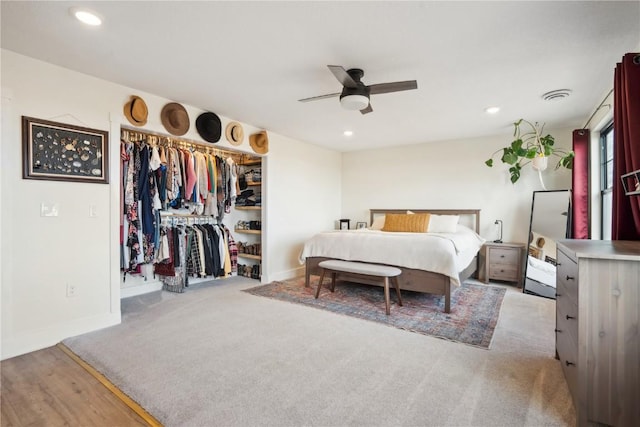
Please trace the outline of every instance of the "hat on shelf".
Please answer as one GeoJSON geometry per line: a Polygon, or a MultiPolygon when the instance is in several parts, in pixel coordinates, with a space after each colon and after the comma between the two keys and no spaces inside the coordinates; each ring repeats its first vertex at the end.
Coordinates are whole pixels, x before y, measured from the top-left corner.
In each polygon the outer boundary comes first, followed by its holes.
{"type": "Polygon", "coordinates": [[[225,134],[227,139],[232,145],[237,146],[243,143],[244,134],[243,129],[240,123],[236,122],[230,122],[226,127],[225,134]]]}
{"type": "Polygon", "coordinates": [[[259,154],[266,154],[268,151],[268,136],[266,131],[261,131],[257,133],[250,135],[249,140],[250,145],[255,152],[259,154]]]}
{"type": "Polygon", "coordinates": [[[208,142],[215,143],[220,140],[222,130],[220,118],[216,114],[212,112],[206,112],[201,114],[200,114],[196,120],[196,127],[198,132],[203,139],[208,142]]]}
{"type": "Polygon", "coordinates": [[[134,95],[123,107],[124,114],[128,121],[135,126],[144,126],[147,122],[148,113],[148,109],[146,104],[144,100],[140,97],[134,95]]]}
{"type": "Polygon", "coordinates": [[[166,130],[173,135],[180,136],[185,134],[190,128],[189,116],[185,108],[180,104],[172,102],[164,106],[161,112],[161,121],[166,130]]]}

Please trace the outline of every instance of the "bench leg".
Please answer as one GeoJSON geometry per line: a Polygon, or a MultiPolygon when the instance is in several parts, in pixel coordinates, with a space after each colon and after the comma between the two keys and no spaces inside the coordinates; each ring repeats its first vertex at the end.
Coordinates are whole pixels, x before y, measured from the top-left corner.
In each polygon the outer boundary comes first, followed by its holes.
{"type": "Polygon", "coordinates": [[[386,315],[390,315],[390,306],[389,285],[389,279],[388,277],[384,277],[384,287],[385,301],[386,315]]]}
{"type": "Polygon", "coordinates": [[[334,292],[335,288],[337,274],[336,272],[332,272],[332,276],[331,289],[330,287],[331,292],[334,292]]]}
{"type": "Polygon", "coordinates": [[[397,277],[394,277],[391,279],[393,283],[396,290],[398,301],[399,306],[403,306],[400,289],[399,290],[399,285],[397,277]]]}
{"type": "Polygon", "coordinates": [[[323,269],[319,280],[315,294],[315,298],[316,300],[319,296],[320,290],[321,289],[325,274],[325,270],[323,269]]]}

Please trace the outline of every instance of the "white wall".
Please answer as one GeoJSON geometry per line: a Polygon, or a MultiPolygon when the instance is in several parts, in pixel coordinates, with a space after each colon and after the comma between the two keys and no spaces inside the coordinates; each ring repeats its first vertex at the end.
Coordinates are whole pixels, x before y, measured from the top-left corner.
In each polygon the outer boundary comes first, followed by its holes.
{"type": "MultiPolygon", "coordinates": [[[[118,182],[119,168],[119,131],[121,125],[131,126],[122,114],[122,108],[132,94],[143,96],[149,108],[149,118],[145,130],[166,134],[158,116],[162,107],[169,100],[2,50],[1,76],[2,102],[1,156],[0,269],[2,283],[1,300],[1,359],[53,345],[65,338],[118,323],[120,319],[119,222],[118,182]],[[110,131],[110,185],[74,183],[22,179],[21,122],[22,115],[110,131]],[[41,202],[60,204],[58,217],[40,217],[41,202]],[[76,285],[76,297],[66,297],[66,283],[76,285]],[[97,206],[98,217],[89,217],[89,205],[97,206]]],[[[340,154],[270,133],[270,153],[266,158],[263,218],[273,222],[265,232],[263,243],[270,253],[264,259],[263,280],[297,273],[296,252],[306,238],[330,225],[340,213],[340,154]]],[[[202,142],[194,126],[195,118],[203,111],[185,104],[191,118],[191,128],[184,138],[202,142]]],[[[247,136],[257,129],[244,123],[247,136]]],[[[246,136],[241,149],[251,152],[246,136]]],[[[216,147],[232,148],[224,139],[216,147]]],[[[221,116],[223,128],[229,120],[221,116]]]]}
{"type": "MultiPolygon", "coordinates": [[[[481,235],[490,241],[496,239],[494,221],[499,218],[504,222],[503,237],[504,242],[527,242],[533,191],[543,189],[535,172],[527,165],[523,170],[520,180],[515,184],[511,183],[507,166],[494,157],[494,167],[490,168],[483,163],[496,150],[511,143],[511,134],[500,136],[448,141],[361,152],[352,152],[343,154],[342,185],[342,216],[353,221],[369,221],[369,208],[425,209],[458,208],[481,209],[481,235]]],[[[547,190],[568,189],[571,185],[571,172],[565,169],[554,171],[555,163],[550,164],[549,168],[542,174],[547,190]]],[[[546,130],[556,138],[556,146],[571,149],[571,130],[546,130]]]]}
{"type": "Polygon", "coordinates": [[[278,144],[273,144],[266,162],[266,183],[263,189],[263,198],[266,191],[268,201],[264,219],[268,227],[266,236],[268,241],[263,261],[267,272],[262,281],[279,280],[303,274],[303,269],[298,260],[304,241],[317,232],[333,229],[336,219],[340,218],[341,206],[341,154],[310,145],[301,144],[297,141],[281,136],[276,136],[278,144]]]}

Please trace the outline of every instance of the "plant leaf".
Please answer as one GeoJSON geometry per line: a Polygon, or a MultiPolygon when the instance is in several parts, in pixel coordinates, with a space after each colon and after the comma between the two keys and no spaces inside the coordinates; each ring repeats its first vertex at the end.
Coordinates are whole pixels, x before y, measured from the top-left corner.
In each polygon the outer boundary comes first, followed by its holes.
{"type": "Polygon", "coordinates": [[[521,148],[523,143],[522,139],[515,139],[511,144],[511,149],[516,152],[521,148]]]}
{"type": "Polygon", "coordinates": [[[513,185],[515,182],[517,182],[520,177],[520,173],[521,167],[519,163],[517,163],[509,169],[511,177],[510,179],[513,185]]]}
{"type": "Polygon", "coordinates": [[[575,155],[573,151],[572,151],[560,159],[556,168],[557,169],[560,167],[564,167],[571,170],[573,167],[574,159],[575,155]]]}
{"type": "Polygon", "coordinates": [[[487,159],[489,160],[485,161],[485,163],[488,167],[492,167],[493,165],[493,159],[487,159]]]}
{"type": "Polygon", "coordinates": [[[504,163],[510,164],[512,165],[518,161],[518,156],[515,154],[511,148],[504,148],[503,153],[501,160],[504,163]]]}
{"type": "Polygon", "coordinates": [[[537,150],[534,148],[529,148],[531,149],[527,150],[526,155],[522,157],[524,157],[528,159],[532,159],[536,157],[537,153],[537,150]]]}

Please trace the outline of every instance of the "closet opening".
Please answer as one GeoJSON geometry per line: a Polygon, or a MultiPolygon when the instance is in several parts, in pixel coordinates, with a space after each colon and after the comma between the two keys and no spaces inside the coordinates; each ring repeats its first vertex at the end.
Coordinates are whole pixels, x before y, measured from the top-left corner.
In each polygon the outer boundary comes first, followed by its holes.
{"type": "Polygon", "coordinates": [[[243,276],[260,280],[262,251],[262,157],[252,154],[143,130],[126,128],[121,128],[120,151],[119,211],[120,223],[120,282],[122,298],[160,290],[181,293],[188,290],[189,285],[223,279],[234,276],[243,276]]]}

